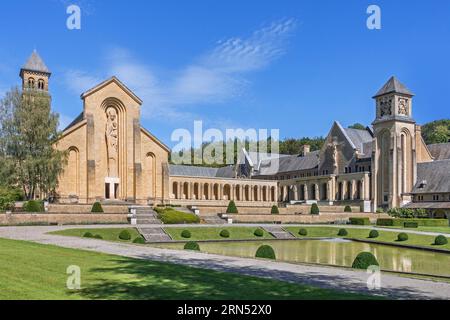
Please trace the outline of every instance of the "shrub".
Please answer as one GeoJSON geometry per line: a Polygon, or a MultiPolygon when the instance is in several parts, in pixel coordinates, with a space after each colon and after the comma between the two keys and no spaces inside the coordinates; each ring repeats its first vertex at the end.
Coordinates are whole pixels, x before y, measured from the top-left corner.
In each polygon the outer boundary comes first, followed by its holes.
{"type": "Polygon", "coordinates": [[[408,235],[405,233],[399,233],[397,239],[399,241],[407,241],[408,239],[408,235]]]}
{"type": "Polygon", "coordinates": [[[191,232],[188,230],[183,230],[181,233],[181,237],[186,238],[191,238],[191,232]]]}
{"type": "Polygon", "coordinates": [[[418,222],[411,221],[411,222],[406,221],[405,223],[404,221],[404,228],[418,228],[418,222]]]}
{"type": "Polygon", "coordinates": [[[271,209],[271,214],[279,214],[279,210],[278,206],[274,205],[273,205],[271,209]]]}
{"type": "Polygon", "coordinates": [[[377,238],[379,235],[378,231],[376,230],[371,230],[369,234],[369,238],[377,238]]]}
{"type": "Polygon", "coordinates": [[[337,235],[340,236],[347,236],[348,234],[347,230],[345,229],[341,229],[339,230],[337,235]]]}
{"type": "Polygon", "coordinates": [[[435,239],[435,240],[434,244],[437,245],[444,245],[448,243],[448,241],[446,237],[442,235],[438,235],[435,239]]]}
{"type": "Polygon", "coordinates": [[[376,222],[376,225],[381,226],[393,226],[394,224],[394,219],[390,218],[378,218],[376,222]]]}
{"type": "Polygon", "coordinates": [[[355,225],[370,225],[370,219],[367,217],[351,217],[350,219],[349,217],[350,224],[355,225]]]}
{"type": "Polygon", "coordinates": [[[131,240],[131,235],[129,231],[127,230],[122,230],[119,234],[119,239],[124,240],[131,240]]]}
{"type": "Polygon", "coordinates": [[[32,200],[30,200],[25,203],[23,207],[24,211],[29,212],[44,212],[44,205],[42,201],[32,200]]]}
{"type": "Polygon", "coordinates": [[[384,208],[377,208],[376,213],[383,213],[386,212],[382,209],[384,208]]]}
{"type": "Polygon", "coordinates": [[[230,236],[230,232],[228,230],[224,229],[225,230],[221,230],[220,235],[221,237],[225,238],[229,238],[230,236]]]}
{"type": "Polygon", "coordinates": [[[374,266],[379,266],[379,264],[376,258],[372,253],[368,252],[362,252],[357,255],[352,265],[352,268],[359,269],[366,269],[371,266],[376,265],[374,266]]]}
{"type": "Polygon", "coordinates": [[[146,243],[144,238],[141,236],[136,237],[133,241],[133,243],[141,244],[145,244],[146,243]]]}
{"type": "Polygon", "coordinates": [[[100,202],[95,202],[92,207],[91,212],[94,213],[103,213],[104,211],[100,202]]]}
{"type": "Polygon", "coordinates": [[[260,258],[268,259],[272,259],[275,260],[276,258],[275,252],[274,251],[272,247],[268,245],[263,245],[259,247],[256,252],[255,257],[260,258]]]}
{"type": "Polygon", "coordinates": [[[83,235],[83,237],[89,238],[93,238],[93,234],[90,232],[85,232],[83,235]]]}
{"type": "Polygon", "coordinates": [[[178,211],[172,208],[155,208],[155,210],[158,214],[158,218],[165,224],[188,224],[199,223],[200,219],[197,215],[189,213],[178,211]]]}
{"type": "Polygon", "coordinates": [[[189,241],[191,242],[187,242],[184,247],[185,250],[191,250],[200,251],[200,247],[198,243],[193,241],[189,241]]]}
{"type": "Polygon", "coordinates": [[[237,214],[238,212],[238,210],[236,206],[234,201],[232,200],[231,200],[228,205],[226,212],[226,213],[231,214],[237,214]]]}
{"type": "Polygon", "coordinates": [[[315,203],[313,203],[310,210],[310,214],[314,215],[318,215],[320,212],[318,205],[315,203]]]}
{"type": "Polygon", "coordinates": [[[264,235],[264,231],[261,229],[259,228],[254,231],[254,235],[258,237],[262,237],[264,235]]]}
{"type": "Polygon", "coordinates": [[[299,235],[303,236],[307,236],[308,232],[307,233],[307,229],[301,228],[298,233],[299,233],[299,235]]]}
{"type": "Polygon", "coordinates": [[[93,236],[93,238],[98,239],[103,239],[103,237],[101,235],[97,234],[93,236]]]}
{"type": "Polygon", "coordinates": [[[350,206],[348,205],[346,205],[344,209],[344,212],[352,212],[352,210],[350,206]]]}

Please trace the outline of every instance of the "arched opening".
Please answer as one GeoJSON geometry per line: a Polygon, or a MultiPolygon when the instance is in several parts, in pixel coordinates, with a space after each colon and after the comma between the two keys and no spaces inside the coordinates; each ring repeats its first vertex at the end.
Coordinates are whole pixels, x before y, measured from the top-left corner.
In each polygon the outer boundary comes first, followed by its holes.
{"type": "Polygon", "coordinates": [[[320,192],[321,196],[321,200],[327,200],[328,198],[328,196],[327,183],[322,183],[321,186],[321,190],[320,192]]]}
{"type": "Polygon", "coordinates": [[[275,187],[271,187],[270,201],[274,202],[275,200],[276,202],[276,196],[275,187]]]}
{"type": "Polygon", "coordinates": [[[347,200],[351,200],[352,192],[353,192],[352,187],[351,181],[347,181],[346,184],[346,198],[347,200]]]}
{"type": "Polygon", "coordinates": [[[231,186],[229,184],[225,184],[223,188],[224,188],[223,193],[224,191],[224,200],[230,200],[231,198],[231,186]]]}
{"type": "Polygon", "coordinates": [[[65,177],[64,181],[65,181],[64,185],[66,186],[67,190],[67,195],[70,197],[78,197],[80,192],[80,165],[79,152],[78,148],[74,147],[70,147],[68,150],[68,154],[67,163],[66,169],[64,173],[65,177]]]}
{"type": "Polygon", "coordinates": [[[193,193],[193,199],[200,199],[200,187],[199,183],[194,183],[193,190],[194,188],[193,193]]]}
{"type": "Polygon", "coordinates": [[[357,181],[356,194],[356,199],[361,200],[362,198],[362,183],[361,181],[357,181]]]}
{"type": "Polygon", "coordinates": [[[258,192],[258,188],[259,188],[258,186],[254,186],[253,189],[253,201],[259,201],[258,192]]]}
{"type": "Polygon", "coordinates": [[[315,200],[316,198],[316,185],[314,184],[310,186],[310,191],[311,189],[309,200],[315,200]]]}
{"type": "Polygon", "coordinates": [[[153,153],[149,152],[151,153],[147,153],[143,165],[144,163],[143,169],[144,183],[145,197],[152,199],[156,198],[156,175],[157,177],[156,170],[156,157],[153,153]]]}
{"type": "Polygon", "coordinates": [[[250,187],[251,186],[247,185],[245,187],[244,197],[244,201],[250,201],[250,187]]]}
{"type": "Polygon", "coordinates": [[[29,78],[28,79],[28,88],[33,89],[35,88],[35,79],[31,77],[29,78]]]}
{"type": "Polygon", "coordinates": [[[39,79],[38,82],[38,89],[40,90],[44,90],[45,84],[45,83],[43,79],[39,79]]]}
{"type": "Polygon", "coordinates": [[[176,182],[173,182],[172,187],[172,198],[177,199],[179,199],[178,188],[178,182],[174,181],[176,182]]]}
{"type": "Polygon", "coordinates": [[[189,184],[188,182],[184,182],[183,187],[183,191],[182,198],[184,199],[188,199],[189,189],[189,184]]]}
{"type": "Polygon", "coordinates": [[[235,198],[237,201],[241,201],[241,186],[239,185],[235,185],[235,198]]]}
{"type": "Polygon", "coordinates": [[[299,200],[303,201],[306,200],[305,197],[305,185],[301,184],[303,185],[300,185],[299,192],[299,200]]]}
{"type": "Polygon", "coordinates": [[[219,184],[214,184],[213,189],[213,194],[214,200],[219,200],[219,184]]]}
{"type": "Polygon", "coordinates": [[[203,186],[203,199],[208,200],[210,200],[210,194],[209,196],[210,189],[209,191],[210,185],[207,183],[206,182],[203,186]]]}
{"type": "Polygon", "coordinates": [[[343,184],[344,183],[340,182],[338,184],[338,193],[336,198],[339,200],[343,200],[344,199],[344,195],[343,184]]]}
{"type": "Polygon", "coordinates": [[[267,201],[267,186],[263,186],[262,191],[262,201],[267,201]]]}

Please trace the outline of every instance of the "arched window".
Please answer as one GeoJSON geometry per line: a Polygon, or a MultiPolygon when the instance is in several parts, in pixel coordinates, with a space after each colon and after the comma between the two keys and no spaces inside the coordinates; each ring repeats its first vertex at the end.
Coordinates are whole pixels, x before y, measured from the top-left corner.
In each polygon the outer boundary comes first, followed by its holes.
{"type": "Polygon", "coordinates": [[[45,84],[45,83],[43,79],[39,79],[38,82],[38,89],[40,90],[44,90],[45,84]]]}
{"type": "Polygon", "coordinates": [[[29,78],[28,79],[28,87],[32,89],[36,88],[35,87],[35,79],[31,77],[29,78]]]}

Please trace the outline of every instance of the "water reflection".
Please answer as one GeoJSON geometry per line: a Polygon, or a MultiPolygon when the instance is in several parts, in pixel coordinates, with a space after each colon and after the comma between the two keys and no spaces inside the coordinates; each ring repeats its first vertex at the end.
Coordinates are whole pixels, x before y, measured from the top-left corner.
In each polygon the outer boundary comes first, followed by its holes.
{"type": "MultiPolygon", "coordinates": [[[[450,254],[432,252],[414,249],[400,248],[390,246],[348,241],[340,239],[334,240],[310,240],[288,241],[269,241],[233,242],[222,242],[200,243],[201,250],[205,252],[232,256],[253,257],[258,247],[263,244],[269,244],[274,248],[278,260],[290,262],[314,263],[341,266],[351,266],[354,259],[360,251],[368,251],[373,253],[377,258],[382,269],[403,272],[450,276],[450,254]]],[[[177,243],[160,245],[168,248],[174,248],[181,249],[184,244],[177,243]]]]}

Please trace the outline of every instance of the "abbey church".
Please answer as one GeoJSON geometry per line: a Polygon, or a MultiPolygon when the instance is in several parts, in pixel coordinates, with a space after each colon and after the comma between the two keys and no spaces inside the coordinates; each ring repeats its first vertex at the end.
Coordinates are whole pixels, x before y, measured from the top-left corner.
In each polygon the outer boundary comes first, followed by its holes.
{"type": "MultiPolygon", "coordinates": [[[[307,145],[295,155],[253,153],[242,149],[237,165],[218,168],[211,168],[169,164],[170,149],[140,123],[142,100],[117,78],[112,77],[81,94],[82,106],[80,113],[64,131],[54,147],[68,152],[68,163],[60,179],[56,193],[58,202],[88,204],[98,201],[114,201],[141,204],[170,204],[187,206],[224,207],[233,199],[239,207],[264,208],[283,203],[293,205],[316,203],[330,206],[348,204],[360,207],[362,212],[375,212],[378,208],[407,207],[434,210],[440,209],[450,212],[450,143],[426,145],[421,134],[421,128],[413,118],[413,93],[395,77],[391,77],[373,97],[375,103],[373,124],[364,130],[344,128],[337,120],[332,126],[320,151],[310,151],[307,145]]],[[[33,52],[20,73],[24,86],[51,93],[49,82],[51,73],[37,52],[33,52]]]]}

